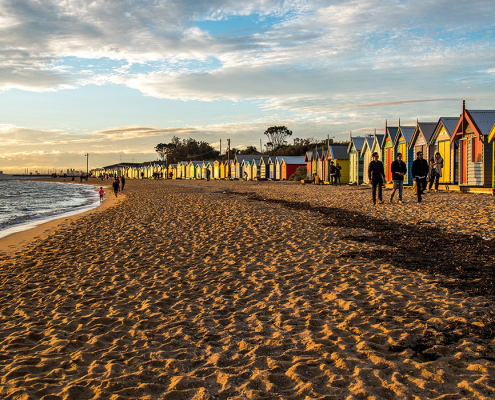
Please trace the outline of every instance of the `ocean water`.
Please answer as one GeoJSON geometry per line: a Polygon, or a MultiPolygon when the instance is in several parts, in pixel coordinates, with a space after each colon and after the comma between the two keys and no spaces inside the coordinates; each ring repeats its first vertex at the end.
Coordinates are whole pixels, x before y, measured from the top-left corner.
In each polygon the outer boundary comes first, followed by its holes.
{"type": "Polygon", "coordinates": [[[51,182],[43,182],[19,180],[0,180],[0,238],[7,236],[14,233],[32,228],[47,221],[72,215],[86,211],[99,205],[99,197],[94,186],[86,185],[51,182]]]}

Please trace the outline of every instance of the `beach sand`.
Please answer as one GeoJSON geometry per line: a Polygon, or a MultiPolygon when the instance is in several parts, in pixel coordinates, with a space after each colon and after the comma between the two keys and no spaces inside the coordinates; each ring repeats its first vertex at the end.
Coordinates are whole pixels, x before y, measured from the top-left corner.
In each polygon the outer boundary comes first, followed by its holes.
{"type": "Polygon", "coordinates": [[[306,185],[278,182],[168,181],[126,181],[126,198],[102,210],[80,215],[16,250],[0,254],[0,399],[454,399],[495,397],[495,333],[493,276],[494,198],[453,193],[428,194],[421,205],[415,204],[411,190],[405,192],[405,205],[387,204],[372,207],[370,189],[306,185]]]}

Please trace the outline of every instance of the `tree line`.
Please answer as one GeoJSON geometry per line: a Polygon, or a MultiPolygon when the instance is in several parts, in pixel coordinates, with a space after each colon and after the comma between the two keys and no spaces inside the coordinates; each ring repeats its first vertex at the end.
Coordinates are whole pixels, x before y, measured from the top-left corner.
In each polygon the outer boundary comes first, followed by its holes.
{"type": "MultiPolygon", "coordinates": [[[[302,156],[313,149],[327,146],[327,140],[317,140],[313,138],[296,138],[292,140],[292,144],[288,144],[288,138],[292,136],[292,132],[284,126],[275,126],[267,129],[264,133],[267,136],[268,140],[263,149],[258,150],[255,146],[249,146],[245,149],[231,148],[228,155],[228,149],[222,154],[208,143],[203,141],[198,141],[193,138],[181,139],[174,135],[169,143],[160,143],[155,146],[155,150],[159,155],[162,160],[170,164],[185,160],[199,161],[206,160],[222,160],[233,159],[237,154],[244,155],[250,155],[267,154],[271,156],[302,156]]],[[[335,142],[330,138],[330,144],[334,143],[349,144],[345,141],[335,142]]]]}

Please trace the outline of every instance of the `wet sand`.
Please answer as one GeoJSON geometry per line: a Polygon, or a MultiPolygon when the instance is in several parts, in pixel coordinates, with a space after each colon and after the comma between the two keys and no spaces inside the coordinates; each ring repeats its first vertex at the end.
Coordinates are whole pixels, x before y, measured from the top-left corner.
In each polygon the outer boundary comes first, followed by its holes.
{"type": "Polygon", "coordinates": [[[486,266],[494,249],[493,197],[452,193],[427,194],[422,205],[415,204],[411,190],[405,192],[406,205],[386,204],[372,207],[370,189],[320,186],[278,182],[127,181],[125,199],[99,212],[82,215],[13,252],[0,254],[1,303],[0,326],[0,399],[282,399],[433,399],[494,398],[495,390],[494,296],[488,283],[491,271],[486,266]],[[445,238],[448,249],[456,250],[452,267],[439,239],[445,238]],[[400,241],[391,233],[395,227],[400,241]]]}

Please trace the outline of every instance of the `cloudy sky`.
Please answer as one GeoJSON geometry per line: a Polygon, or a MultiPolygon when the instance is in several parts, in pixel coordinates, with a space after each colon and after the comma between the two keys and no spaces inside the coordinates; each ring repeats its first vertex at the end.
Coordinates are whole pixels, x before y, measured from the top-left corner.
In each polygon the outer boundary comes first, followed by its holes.
{"type": "Polygon", "coordinates": [[[459,116],[465,98],[470,109],[494,109],[495,51],[495,2],[491,0],[363,0],[353,1],[331,0],[246,0],[242,2],[230,0],[0,0],[0,169],[6,173],[37,169],[43,172],[50,168],[86,168],[85,154],[89,153],[90,168],[122,161],[144,161],[157,158],[153,148],[157,143],[169,141],[173,135],[207,141],[217,147],[221,138],[224,149],[228,137],[233,147],[258,146],[268,126],[285,125],[298,137],[347,139],[351,130],[355,135],[384,130],[385,119],[396,125],[399,118],[404,125],[422,121],[437,121],[440,116],[459,116]]]}

